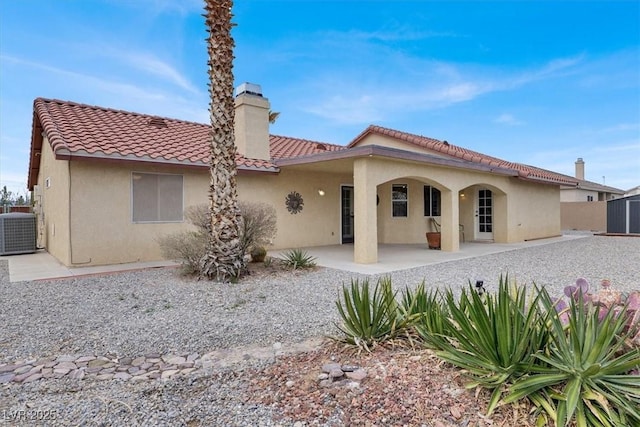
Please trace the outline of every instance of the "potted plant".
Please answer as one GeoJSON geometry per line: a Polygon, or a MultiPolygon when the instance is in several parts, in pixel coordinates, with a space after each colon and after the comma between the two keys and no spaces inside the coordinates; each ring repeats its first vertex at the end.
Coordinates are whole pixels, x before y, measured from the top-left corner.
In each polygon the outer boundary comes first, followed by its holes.
{"type": "Polygon", "coordinates": [[[441,249],[441,237],[440,226],[435,218],[431,218],[431,222],[433,227],[436,231],[426,232],[426,236],[428,244],[429,249],[441,249]]]}

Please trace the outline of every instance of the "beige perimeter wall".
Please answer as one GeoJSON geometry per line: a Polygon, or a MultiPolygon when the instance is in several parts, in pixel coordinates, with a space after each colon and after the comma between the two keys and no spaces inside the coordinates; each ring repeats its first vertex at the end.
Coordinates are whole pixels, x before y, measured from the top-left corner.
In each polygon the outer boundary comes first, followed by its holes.
{"type": "Polygon", "coordinates": [[[563,230],[606,231],[607,225],[607,201],[593,201],[591,202],[565,202],[561,203],[561,226],[563,230]]]}

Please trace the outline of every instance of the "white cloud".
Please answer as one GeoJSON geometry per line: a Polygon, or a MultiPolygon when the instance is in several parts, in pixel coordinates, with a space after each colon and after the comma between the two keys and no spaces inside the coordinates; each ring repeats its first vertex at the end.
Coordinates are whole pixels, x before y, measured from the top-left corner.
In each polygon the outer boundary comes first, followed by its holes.
{"type": "Polygon", "coordinates": [[[156,76],[192,93],[199,93],[200,91],[184,76],[169,64],[148,53],[140,52],[128,52],[121,54],[122,50],[114,50],[113,56],[124,61],[135,68],[156,76]]]}
{"type": "Polygon", "coordinates": [[[495,123],[503,124],[511,126],[515,126],[522,125],[526,122],[524,122],[516,118],[511,114],[505,113],[503,113],[495,119],[494,120],[495,123]]]}

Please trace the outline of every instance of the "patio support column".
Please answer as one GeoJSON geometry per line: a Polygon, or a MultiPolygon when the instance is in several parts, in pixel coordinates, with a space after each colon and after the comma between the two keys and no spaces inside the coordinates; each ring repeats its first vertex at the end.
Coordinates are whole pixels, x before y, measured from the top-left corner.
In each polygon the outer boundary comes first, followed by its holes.
{"type": "Polygon", "coordinates": [[[376,197],[376,186],[372,178],[374,174],[373,166],[369,159],[365,158],[355,159],[353,168],[354,190],[354,228],[355,232],[354,239],[354,262],[362,264],[378,263],[377,220],[376,197]]]}
{"type": "Polygon", "coordinates": [[[454,252],[459,250],[459,208],[458,189],[453,189],[448,191],[443,191],[441,194],[442,209],[441,210],[441,251],[454,252]]]}

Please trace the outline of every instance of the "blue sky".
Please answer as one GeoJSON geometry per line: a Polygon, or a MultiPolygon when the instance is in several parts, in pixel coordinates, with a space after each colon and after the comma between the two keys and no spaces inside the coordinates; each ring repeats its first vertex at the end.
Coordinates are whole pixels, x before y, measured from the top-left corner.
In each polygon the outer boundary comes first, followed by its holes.
{"type": "MultiPolygon", "coordinates": [[[[234,6],[235,82],[260,83],[274,110],[282,113],[270,133],[346,145],[371,123],[439,139],[490,155],[571,175],[578,156],[586,161],[586,179],[624,189],[640,185],[640,1],[487,2],[483,1],[274,1],[238,0],[234,6]]],[[[38,96],[208,123],[207,58],[202,3],[196,0],[23,0],[0,2],[0,184],[15,192],[25,193],[32,118],[32,102],[38,96]]]]}

